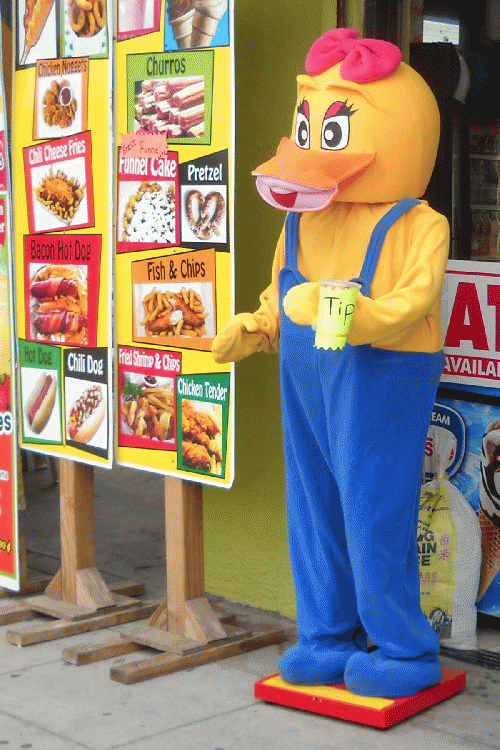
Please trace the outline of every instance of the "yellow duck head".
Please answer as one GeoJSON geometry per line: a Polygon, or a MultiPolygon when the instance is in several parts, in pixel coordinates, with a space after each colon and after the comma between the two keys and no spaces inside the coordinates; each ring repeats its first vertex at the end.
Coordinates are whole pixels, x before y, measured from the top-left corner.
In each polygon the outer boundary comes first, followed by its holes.
{"type": "Polygon", "coordinates": [[[438,147],[440,128],[438,107],[432,92],[420,75],[401,61],[401,52],[396,46],[382,40],[359,39],[357,30],[337,29],[325,34],[313,44],[306,59],[307,76],[298,76],[298,95],[291,138],[283,138],[274,157],[254,170],[257,190],[267,203],[282,210],[298,212],[322,210],[334,200],[357,203],[384,203],[422,196],[431,176],[438,147]]]}

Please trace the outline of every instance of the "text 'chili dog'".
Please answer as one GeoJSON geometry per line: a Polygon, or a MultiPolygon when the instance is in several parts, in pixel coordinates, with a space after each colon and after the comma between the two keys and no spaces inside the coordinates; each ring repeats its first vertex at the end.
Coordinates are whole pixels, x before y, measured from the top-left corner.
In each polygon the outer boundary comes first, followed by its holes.
{"type": "Polygon", "coordinates": [[[56,392],[56,380],[52,375],[48,374],[44,371],[40,375],[33,390],[27,400],[24,407],[25,412],[29,424],[34,433],[40,433],[44,428],[48,421],[54,405],[56,392]]]}
{"type": "Polygon", "coordinates": [[[68,425],[68,435],[71,440],[82,443],[88,443],[98,430],[104,418],[106,411],[106,403],[103,397],[101,386],[97,385],[86,389],[74,404],[70,413],[68,425]]]}

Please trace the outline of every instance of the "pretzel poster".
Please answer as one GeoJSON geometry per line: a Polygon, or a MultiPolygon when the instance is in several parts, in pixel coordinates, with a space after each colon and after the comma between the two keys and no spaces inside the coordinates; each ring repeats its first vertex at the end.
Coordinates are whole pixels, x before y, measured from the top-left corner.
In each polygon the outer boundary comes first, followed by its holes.
{"type": "Polygon", "coordinates": [[[118,374],[117,463],[227,488],[233,482],[233,412],[234,394],[232,365],[216,365],[211,354],[212,341],[233,310],[233,242],[232,219],[234,120],[232,4],[223,0],[120,0],[117,15],[116,80],[117,195],[115,272],[116,330],[118,374]]]}
{"type": "Polygon", "coordinates": [[[3,73],[0,53],[0,312],[2,323],[0,327],[0,587],[18,591],[20,586],[19,553],[18,555],[19,542],[17,522],[18,514],[18,464],[16,410],[16,402],[14,390],[15,374],[14,364],[15,360],[14,319],[12,285],[11,199],[9,177],[8,153],[6,147],[6,120],[4,104],[4,96],[3,73]]]}
{"type": "Polygon", "coordinates": [[[113,390],[110,385],[113,352],[112,317],[114,217],[112,212],[114,183],[111,92],[113,5],[104,0],[17,0],[15,7],[15,59],[12,140],[14,212],[14,237],[16,248],[16,307],[18,344],[20,355],[20,444],[46,454],[100,466],[112,465],[113,390]]]}

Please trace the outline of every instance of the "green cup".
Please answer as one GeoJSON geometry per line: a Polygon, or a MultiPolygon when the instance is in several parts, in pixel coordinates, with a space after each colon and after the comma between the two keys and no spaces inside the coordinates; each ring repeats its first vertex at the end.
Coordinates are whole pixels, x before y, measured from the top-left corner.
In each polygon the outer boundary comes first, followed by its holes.
{"type": "Polygon", "coordinates": [[[320,279],[320,291],[318,313],[316,324],[315,348],[329,350],[340,350],[344,348],[354,312],[357,298],[361,285],[356,282],[338,280],[320,279]]]}

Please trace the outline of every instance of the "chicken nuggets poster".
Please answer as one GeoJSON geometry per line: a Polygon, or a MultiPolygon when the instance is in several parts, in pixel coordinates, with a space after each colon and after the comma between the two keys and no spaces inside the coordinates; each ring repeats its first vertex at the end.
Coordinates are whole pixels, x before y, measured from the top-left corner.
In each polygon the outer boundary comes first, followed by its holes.
{"type": "Polygon", "coordinates": [[[233,418],[234,404],[233,365],[216,365],[211,354],[212,341],[234,309],[233,175],[234,119],[232,2],[207,3],[176,0],[161,3],[162,24],[157,28],[155,0],[135,4],[135,18],[118,15],[118,40],[116,46],[116,127],[118,152],[115,272],[116,276],[116,336],[118,351],[117,463],[216,486],[231,487],[234,475],[233,418]]]}
{"type": "Polygon", "coordinates": [[[111,383],[113,348],[112,321],[114,219],[113,204],[114,192],[112,118],[112,66],[114,49],[112,45],[113,8],[107,0],[89,0],[78,4],[73,0],[18,0],[14,5],[15,51],[12,128],[13,194],[16,258],[15,306],[20,351],[35,352],[35,364],[26,357],[21,364],[20,381],[23,391],[19,418],[23,446],[35,442],[42,453],[109,468],[113,460],[113,448],[109,438],[114,420],[114,404],[111,383]],[[74,439],[73,430],[68,430],[66,409],[79,402],[86,403],[86,412],[97,411],[103,420],[95,437],[83,429],[85,440],[74,439]],[[82,385],[80,373],[68,375],[66,369],[81,349],[84,362],[102,362],[102,372],[97,381],[93,372],[86,373],[82,385]],[[37,400],[43,401],[43,420],[39,414],[37,400]],[[45,364],[37,365],[39,355],[45,364]]]}

